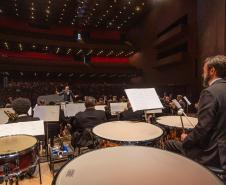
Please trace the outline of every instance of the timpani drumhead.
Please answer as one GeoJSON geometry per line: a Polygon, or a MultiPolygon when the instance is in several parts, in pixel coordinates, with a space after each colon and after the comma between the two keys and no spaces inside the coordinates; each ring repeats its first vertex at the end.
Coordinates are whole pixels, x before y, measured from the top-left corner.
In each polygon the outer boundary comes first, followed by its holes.
{"type": "Polygon", "coordinates": [[[179,155],[166,151],[148,147],[134,146],[121,146],[119,147],[112,147],[98,150],[84,154],[68,163],[59,173],[55,179],[55,184],[58,185],[180,185],[178,184],[187,185],[224,185],[218,178],[205,168],[200,165],[199,164],[179,155]]]}
{"type": "Polygon", "coordinates": [[[0,156],[5,155],[13,154],[14,153],[21,152],[32,147],[37,143],[37,139],[35,137],[27,135],[14,135],[12,136],[8,136],[0,137],[0,156]]]}
{"type": "MultiPolygon", "coordinates": [[[[158,117],[157,120],[158,123],[166,126],[173,127],[182,128],[182,126],[180,116],[161,116],[163,117],[158,117]]],[[[193,128],[194,128],[193,126],[196,126],[198,122],[198,119],[193,117],[188,117],[189,121],[190,120],[192,124],[192,126],[189,122],[184,115],[183,117],[182,115],[182,119],[184,124],[184,128],[188,129],[193,128]]]]}
{"type": "Polygon", "coordinates": [[[93,128],[93,133],[98,136],[105,139],[114,141],[131,142],[139,142],[153,140],[159,137],[163,134],[163,130],[160,128],[156,126],[143,122],[122,121],[112,121],[114,122],[109,122],[101,124],[93,128]]]}

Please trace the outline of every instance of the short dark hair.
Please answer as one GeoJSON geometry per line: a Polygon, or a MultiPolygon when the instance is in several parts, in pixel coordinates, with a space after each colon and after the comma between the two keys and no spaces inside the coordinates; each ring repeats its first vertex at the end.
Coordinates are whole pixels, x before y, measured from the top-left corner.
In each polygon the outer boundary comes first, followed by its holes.
{"type": "Polygon", "coordinates": [[[29,99],[25,98],[19,98],[15,99],[12,103],[12,107],[17,114],[27,114],[31,106],[31,103],[29,99]]]}
{"type": "Polygon", "coordinates": [[[215,68],[217,75],[217,77],[224,78],[226,75],[226,56],[222,55],[216,55],[218,56],[209,57],[205,59],[204,64],[208,64],[207,65],[209,71],[212,67],[215,68]]]}
{"type": "Polygon", "coordinates": [[[94,97],[88,96],[87,98],[86,96],[85,105],[86,108],[95,107],[96,103],[96,101],[94,97]]]}

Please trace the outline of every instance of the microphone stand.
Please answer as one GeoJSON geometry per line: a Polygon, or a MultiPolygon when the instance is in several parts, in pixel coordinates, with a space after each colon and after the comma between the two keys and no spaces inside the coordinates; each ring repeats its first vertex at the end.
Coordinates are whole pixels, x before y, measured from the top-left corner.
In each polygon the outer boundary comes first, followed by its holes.
{"type": "Polygon", "coordinates": [[[182,128],[183,133],[185,133],[184,123],[183,122],[182,115],[179,115],[180,117],[182,128]]]}
{"type": "MultiPolygon", "coordinates": [[[[178,111],[178,115],[180,116],[184,115],[187,120],[192,127],[194,128],[195,127],[192,122],[191,122],[186,114],[182,108],[181,107],[178,111]]],[[[182,116],[181,119],[182,121],[182,116]]],[[[183,124],[183,123],[182,122],[182,124],[183,124]]],[[[183,128],[183,125],[182,126],[183,128]]]]}

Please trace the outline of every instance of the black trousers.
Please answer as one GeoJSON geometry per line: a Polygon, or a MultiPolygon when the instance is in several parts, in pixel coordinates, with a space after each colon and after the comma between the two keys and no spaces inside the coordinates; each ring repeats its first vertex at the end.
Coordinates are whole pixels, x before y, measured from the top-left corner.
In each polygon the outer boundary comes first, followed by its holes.
{"type": "Polygon", "coordinates": [[[182,146],[182,142],[181,141],[173,140],[170,140],[166,141],[166,142],[164,146],[164,149],[168,151],[169,151],[180,154],[185,155],[185,152],[182,146]]]}

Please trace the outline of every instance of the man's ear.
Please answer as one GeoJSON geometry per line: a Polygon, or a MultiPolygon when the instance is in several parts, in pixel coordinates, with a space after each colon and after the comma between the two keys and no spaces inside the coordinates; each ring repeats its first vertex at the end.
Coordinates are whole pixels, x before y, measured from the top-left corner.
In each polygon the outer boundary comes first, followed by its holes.
{"type": "Polygon", "coordinates": [[[212,75],[216,75],[216,70],[213,66],[210,70],[210,74],[212,75]]]}

